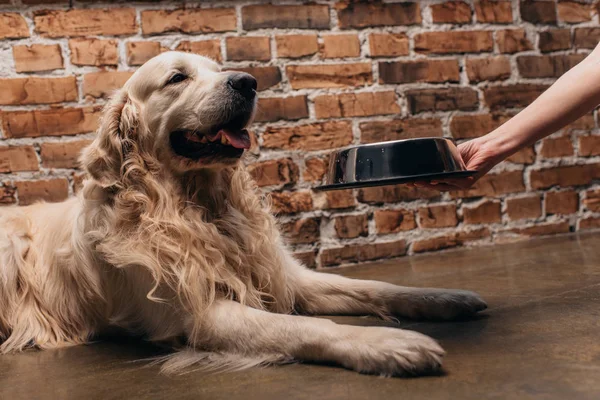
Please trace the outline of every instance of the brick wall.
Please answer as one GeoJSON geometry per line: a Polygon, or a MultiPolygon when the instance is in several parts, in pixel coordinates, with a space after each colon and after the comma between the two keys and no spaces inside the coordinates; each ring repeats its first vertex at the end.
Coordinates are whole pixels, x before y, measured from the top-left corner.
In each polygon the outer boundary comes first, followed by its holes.
{"type": "Polygon", "coordinates": [[[481,1],[358,3],[319,1],[311,5],[286,0],[285,5],[270,5],[256,1],[190,2],[106,2],[46,0],[0,0],[0,204],[27,204],[40,199],[59,201],[76,191],[81,178],[76,161],[77,152],[90,141],[106,96],[124,83],[137,66],[164,50],[175,49],[209,55],[229,69],[247,70],[259,79],[260,111],[253,129],[261,145],[250,167],[260,186],[272,193],[274,207],[279,213],[283,228],[300,255],[311,266],[323,267],[462,246],[472,246],[600,227],[600,190],[593,185],[600,176],[600,139],[596,113],[588,115],[561,132],[512,157],[479,182],[473,189],[456,193],[440,193],[401,186],[323,193],[312,192],[322,177],[329,149],[353,144],[423,136],[446,136],[462,141],[488,133],[534,99],[560,75],[583,59],[600,39],[596,4],[570,1],[481,1]]]}

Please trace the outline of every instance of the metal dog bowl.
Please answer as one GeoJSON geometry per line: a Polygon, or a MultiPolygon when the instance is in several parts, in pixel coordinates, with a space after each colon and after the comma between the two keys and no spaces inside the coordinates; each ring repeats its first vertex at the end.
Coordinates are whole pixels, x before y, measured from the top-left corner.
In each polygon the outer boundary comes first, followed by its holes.
{"type": "Polygon", "coordinates": [[[421,138],[413,139],[383,142],[358,146],[334,152],[330,158],[325,184],[316,189],[321,190],[332,190],[385,185],[450,178],[466,177],[473,175],[477,171],[468,171],[455,145],[451,140],[443,138],[421,138]]]}

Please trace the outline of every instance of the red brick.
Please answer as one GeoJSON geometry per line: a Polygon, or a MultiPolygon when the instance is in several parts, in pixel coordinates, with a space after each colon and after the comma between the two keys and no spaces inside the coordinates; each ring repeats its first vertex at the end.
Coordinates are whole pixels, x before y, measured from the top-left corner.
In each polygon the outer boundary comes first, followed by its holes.
{"type": "Polygon", "coordinates": [[[83,148],[89,145],[92,141],[88,140],[78,140],[80,141],[75,141],[55,143],[42,143],[41,148],[41,153],[42,165],[46,168],[79,168],[79,164],[78,159],[83,148]]]}
{"type": "Polygon", "coordinates": [[[457,60],[418,60],[414,61],[380,62],[379,69],[380,83],[392,84],[396,84],[420,82],[436,83],[451,82],[458,82],[460,78],[459,71],[459,66],[457,60]]]}
{"type": "Polygon", "coordinates": [[[554,1],[551,2],[547,1],[520,1],[520,7],[521,17],[524,21],[536,24],[554,24],[557,22],[556,15],[556,9],[554,1]]]}
{"type": "MultiPolygon", "coordinates": [[[[582,218],[579,222],[579,230],[597,229],[600,228],[600,217],[588,217],[586,218],[582,218]]],[[[0,189],[0,196],[1,194],[1,187],[0,189]]]]}
{"type": "Polygon", "coordinates": [[[594,116],[591,112],[581,117],[575,121],[563,128],[563,131],[570,133],[577,131],[589,131],[595,128],[595,121],[594,116]]]}
{"type": "Polygon", "coordinates": [[[73,190],[74,194],[78,194],[83,187],[83,183],[86,178],[86,174],[84,173],[74,173],[72,174],[73,186],[73,190]]]}
{"type": "Polygon", "coordinates": [[[329,29],[330,23],[329,9],[327,5],[268,5],[258,5],[244,6],[242,9],[242,24],[244,30],[249,30],[265,28],[292,29],[292,28],[303,29],[329,29]]]}
{"type": "Polygon", "coordinates": [[[63,68],[63,60],[60,45],[51,45],[33,44],[31,45],[17,45],[13,46],[13,55],[15,63],[15,68],[16,72],[33,72],[46,71],[63,68]]]}
{"type": "Polygon", "coordinates": [[[36,152],[32,146],[26,145],[28,146],[0,146],[0,173],[5,173],[27,171],[35,171],[39,170],[38,162],[36,152]]]}
{"type": "Polygon", "coordinates": [[[86,107],[84,108],[71,108],[43,110],[23,111],[5,112],[1,114],[3,130],[5,137],[12,138],[71,135],[75,134],[91,132],[95,130],[101,114],[101,107],[86,107]]]}
{"type": "Polygon", "coordinates": [[[305,266],[308,268],[315,269],[317,266],[317,258],[316,251],[311,251],[299,252],[293,253],[293,256],[305,266]]]}
{"type": "Polygon", "coordinates": [[[160,34],[169,32],[188,33],[202,33],[235,31],[237,22],[235,9],[231,8],[192,8],[188,9],[162,10],[147,10],[141,12],[142,31],[144,35],[160,34]]]}
{"type": "Polygon", "coordinates": [[[220,39],[208,39],[210,40],[192,41],[183,41],[178,45],[176,50],[186,52],[197,54],[210,58],[218,63],[222,62],[221,47],[221,43],[220,39]]]}
{"type": "Polygon", "coordinates": [[[295,120],[309,117],[307,105],[306,96],[290,96],[286,97],[259,98],[258,107],[255,119],[255,122],[261,122],[282,120],[295,120]]]}
{"type": "Polygon", "coordinates": [[[466,63],[467,76],[471,82],[491,81],[508,79],[511,75],[511,71],[510,60],[504,56],[491,56],[484,58],[467,58],[466,63]]]}
{"type": "Polygon", "coordinates": [[[595,136],[591,135],[589,136],[582,136],[578,138],[579,146],[579,155],[587,157],[600,155],[600,136],[595,136]]]}
{"type": "Polygon", "coordinates": [[[419,218],[419,224],[421,228],[434,228],[453,227],[457,225],[458,221],[456,211],[456,205],[452,204],[446,205],[438,205],[419,208],[418,212],[419,218]]]}
{"type": "Polygon", "coordinates": [[[441,23],[462,24],[471,22],[471,9],[469,5],[462,1],[450,1],[438,4],[434,4],[430,6],[433,23],[441,23]]]}
{"type": "Polygon", "coordinates": [[[571,54],[569,55],[545,55],[539,56],[533,55],[529,56],[519,56],[517,59],[517,65],[521,76],[525,78],[556,78],[560,76],[583,60],[586,56],[583,54],[571,54]]]}
{"type": "MultiPolygon", "coordinates": [[[[27,5],[51,4],[68,4],[70,0],[21,0],[21,3],[27,5]]],[[[6,1],[10,3],[10,0],[6,1]]],[[[1,1],[0,1],[1,4],[3,2],[1,1]]]]}
{"type": "Polygon", "coordinates": [[[409,54],[409,41],[408,36],[404,33],[373,33],[369,35],[370,57],[393,57],[407,55],[409,54]]]}
{"type": "Polygon", "coordinates": [[[132,8],[118,8],[102,9],[94,8],[92,9],[48,10],[36,11],[32,14],[34,15],[35,31],[42,36],[51,37],[105,35],[113,36],[135,34],[138,30],[136,19],[136,11],[132,8]]]}
{"type": "Polygon", "coordinates": [[[93,39],[73,39],[69,40],[69,46],[71,54],[71,63],[75,65],[89,65],[93,66],[114,65],[118,65],[118,56],[117,41],[110,39],[104,40],[91,38],[93,39]]]}
{"type": "Polygon", "coordinates": [[[562,186],[560,187],[587,185],[594,179],[600,178],[600,164],[585,164],[581,165],[565,166],[557,167],[553,167],[530,171],[530,180],[532,189],[542,189],[549,188],[553,186],[562,186]]]}
{"type": "Polygon", "coordinates": [[[330,121],[326,122],[309,124],[291,127],[269,127],[263,134],[263,148],[279,149],[298,150],[307,151],[332,149],[345,146],[351,143],[353,139],[351,125],[348,121],[330,121]]]}
{"type": "Polygon", "coordinates": [[[451,193],[452,197],[460,197],[464,198],[488,196],[492,197],[510,193],[523,192],[525,188],[522,171],[512,171],[495,174],[488,174],[479,179],[470,189],[451,193]]]}
{"type": "Polygon", "coordinates": [[[85,96],[90,96],[94,98],[108,97],[116,90],[124,86],[124,85],[133,73],[128,71],[103,71],[99,72],[88,73],[84,75],[83,84],[83,92],[85,96]]]}
{"type": "Polygon", "coordinates": [[[68,181],[63,178],[33,181],[25,181],[15,182],[19,200],[19,205],[27,205],[41,201],[54,202],[64,201],[68,196],[68,181]]]}
{"type": "Polygon", "coordinates": [[[341,29],[374,27],[378,26],[411,25],[419,24],[421,20],[420,8],[418,3],[371,3],[350,2],[346,3],[337,3],[339,25],[341,29]]]}
{"type": "Polygon", "coordinates": [[[534,146],[528,146],[518,151],[518,152],[507,158],[507,161],[518,164],[527,164],[525,165],[533,164],[535,161],[536,155],[535,151],[534,146]]]}
{"type": "Polygon", "coordinates": [[[574,47],[578,49],[594,49],[600,41],[600,28],[577,28],[575,30],[573,42],[574,47]]]}
{"type": "Polygon", "coordinates": [[[15,194],[16,192],[16,188],[6,183],[2,184],[0,184],[0,204],[4,205],[11,204],[15,204],[16,202],[15,194]]]}
{"type": "Polygon", "coordinates": [[[356,57],[360,57],[360,44],[358,36],[355,34],[336,34],[332,35],[323,35],[323,42],[320,49],[321,57],[326,58],[333,58],[356,57]]]}
{"type": "Polygon", "coordinates": [[[510,30],[502,30],[496,32],[496,39],[498,46],[499,51],[502,53],[514,53],[531,50],[534,48],[530,40],[527,38],[525,30],[521,29],[512,29],[510,30]]]}
{"type": "Polygon", "coordinates": [[[480,114],[476,115],[458,115],[453,117],[450,123],[450,128],[453,138],[458,139],[468,139],[482,136],[494,130],[503,124],[511,118],[511,115],[499,114],[480,114]]]}
{"type": "Polygon", "coordinates": [[[354,207],[356,203],[353,192],[352,190],[337,190],[335,191],[330,191],[323,193],[321,193],[318,208],[323,209],[345,209],[354,207]]]}
{"type": "Polygon", "coordinates": [[[396,102],[396,96],[394,91],[387,91],[383,92],[344,93],[337,95],[323,95],[319,96],[314,99],[316,118],[360,117],[378,115],[395,114],[400,113],[401,109],[396,102]]]}
{"type": "Polygon", "coordinates": [[[592,5],[579,2],[571,1],[560,1],[557,5],[558,17],[562,22],[571,23],[579,23],[584,22],[591,21],[592,17],[592,5]]]}
{"type": "Polygon", "coordinates": [[[422,137],[441,137],[443,134],[441,120],[432,118],[411,118],[409,119],[398,119],[386,121],[372,121],[360,123],[361,137],[361,143],[372,143],[384,141],[397,140],[422,137]]]}
{"type": "Polygon", "coordinates": [[[538,44],[540,51],[545,52],[550,52],[562,50],[566,50],[570,49],[571,45],[571,33],[569,29],[553,29],[547,31],[539,32],[539,37],[538,44]]]}
{"type": "Polygon", "coordinates": [[[0,40],[5,39],[13,39],[29,37],[29,30],[26,21],[19,13],[0,12],[0,40]]]}
{"type": "Polygon", "coordinates": [[[266,61],[271,60],[270,38],[265,36],[245,36],[241,37],[227,37],[226,39],[227,59],[235,61],[251,60],[266,61]]]}
{"type": "Polygon", "coordinates": [[[372,72],[370,63],[352,63],[350,64],[303,65],[295,65],[287,66],[286,70],[289,81],[293,89],[316,88],[338,88],[367,85],[372,83],[372,72]]]}
{"type": "Polygon", "coordinates": [[[317,40],[317,35],[303,35],[300,34],[296,35],[279,35],[275,37],[277,48],[277,53],[278,57],[293,58],[299,58],[316,54],[318,52],[319,48],[317,40]]]}
{"type": "Polygon", "coordinates": [[[477,230],[456,232],[451,234],[415,241],[412,246],[413,251],[416,253],[446,249],[458,246],[470,241],[481,239],[489,236],[491,232],[486,228],[475,229],[477,230]]]}
{"type": "Polygon", "coordinates": [[[346,239],[355,238],[368,235],[368,216],[365,214],[358,215],[353,215],[341,216],[334,218],[334,225],[336,233],[338,237],[346,239]]]}
{"type": "Polygon", "coordinates": [[[328,164],[328,160],[316,157],[305,159],[305,169],[303,175],[303,180],[307,182],[321,182],[326,172],[328,164]]]}
{"type": "Polygon", "coordinates": [[[287,222],[282,224],[282,231],[287,243],[296,245],[299,244],[310,244],[318,242],[320,238],[320,218],[306,218],[287,222]]]}
{"type": "Polygon", "coordinates": [[[577,192],[573,191],[553,191],[551,192],[547,192],[545,198],[545,209],[547,214],[572,214],[577,212],[579,207],[579,197],[577,192]]]}
{"type": "Polygon", "coordinates": [[[365,188],[359,190],[358,199],[361,203],[374,204],[395,203],[405,201],[410,201],[424,199],[432,199],[440,197],[441,193],[436,190],[424,188],[418,188],[405,185],[397,185],[393,186],[389,186],[365,188]]]}
{"type": "MultiPolygon", "coordinates": [[[[127,61],[128,65],[135,66],[142,65],[149,60],[165,51],[160,42],[148,41],[139,41],[135,42],[126,42],[127,56],[127,61]]],[[[184,51],[180,43],[177,50],[184,51]]],[[[219,57],[220,55],[220,46],[219,48],[219,57]]]]}
{"type": "Polygon", "coordinates": [[[587,209],[591,211],[596,212],[600,211],[600,189],[590,189],[592,190],[587,190],[585,193],[585,198],[583,201],[583,203],[587,209]]]}
{"type": "Polygon", "coordinates": [[[411,230],[416,228],[416,222],[414,212],[409,210],[387,209],[389,210],[379,210],[375,211],[374,216],[376,228],[378,234],[388,234],[411,230]]]}
{"type": "Polygon", "coordinates": [[[428,111],[432,112],[439,111],[448,111],[455,110],[470,111],[478,109],[478,95],[476,91],[470,88],[460,88],[452,87],[452,88],[416,90],[406,91],[406,96],[409,108],[412,114],[428,111]]]}
{"type": "Polygon", "coordinates": [[[412,245],[413,252],[418,253],[429,251],[434,251],[446,249],[458,246],[461,244],[454,235],[446,235],[432,238],[419,240],[415,241],[412,245]]]}
{"type": "Polygon", "coordinates": [[[361,245],[350,245],[340,248],[324,249],[321,253],[321,265],[326,267],[341,264],[361,262],[372,261],[380,259],[398,257],[406,254],[406,243],[403,239],[395,242],[377,243],[372,243],[361,245]]]}
{"type": "Polygon", "coordinates": [[[570,226],[568,222],[554,222],[552,223],[542,224],[524,228],[517,228],[510,230],[513,232],[521,235],[528,236],[534,236],[549,235],[563,233],[568,233],[570,230],[570,226]]]}
{"type": "Polygon", "coordinates": [[[496,201],[485,201],[475,206],[463,207],[463,219],[465,224],[489,224],[501,222],[501,203],[496,201]]]}
{"type": "Polygon", "coordinates": [[[484,0],[475,2],[475,10],[478,22],[483,23],[504,24],[513,22],[512,7],[511,1],[492,1],[484,0]]]}
{"type": "Polygon", "coordinates": [[[532,195],[524,197],[506,199],[506,212],[510,220],[535,219],[541,217],[542,213],[541,206],[541,200],[539,195],[532,195]]]}
{"type": "Polygon", "coordinates": [[[297,192],[274,192],[270,193],[272,208],[273,212],[280,214],[290,214],[309,211],[313,210],[313,200],[310,192],[302,191],[297,192]]]}
{"type": "Polygon", "coordinates": [[[298,178],[298,166],[289,158],[287,159],[270,160],[250,165],[248,169],[258,186],[266,186],[286,184],[295,183],[298,178]]]}
{"type": "Polygon", "coordinates": [[[238,67],[229,70],[234,70],[248,73],[256,78],[258,85],[257,90],[262,91],[273,87],[277,85],[281,82],[281,73],[278,67],[272,66],[262,67],[256,66],[258,67],[238,67]]]}
{"type": "Polygon", "coordinates": [[[562,136],[564,137],[552,138],[543,139],[541,148],[540,153],[544,158],[551,158],[571,156],[574,155],[574,151],[571,140],[570,136],[562,136]]]}
{"type": "Polygon", "coordinates": [[[467,53],[488,52],[493,50],[493,41],[492,32],[488,31],[447,31],[443,32],[428,32],[416,34],[414,38],[414,49],[416,52],[440,54],[457,53],[467,53]]]}
{"type": "Polygon", "coordinates": [[[38,77],[15,78],[9,79],[0,79],[0,105],[48,104],[72,101],[76,101],[78,96],[75,77],[69,77],[46,78],[38,77]]]}
{"type": "Polygon", "coordinates": [[[490,108],[490,109],[511,108],[524,108],[530,104],[549,87],[547,85],[535,84],[515,84],[507,86],[494,86],[483,89],[485,101],[490,108]]]}

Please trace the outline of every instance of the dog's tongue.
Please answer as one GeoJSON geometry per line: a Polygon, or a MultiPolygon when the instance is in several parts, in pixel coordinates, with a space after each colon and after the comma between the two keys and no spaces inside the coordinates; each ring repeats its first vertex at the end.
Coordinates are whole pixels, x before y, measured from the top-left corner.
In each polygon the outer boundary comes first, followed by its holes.
{"type": "Polygon", "coordinates": [[[221,135],[225,135],[228,140],[233,147],[240,149],[249,149],[251,145],[250,137],[248,132],[245,128],[239,131],[232,131],[224,129],[221,129],[217,135],[218,137],[221,135]]]}

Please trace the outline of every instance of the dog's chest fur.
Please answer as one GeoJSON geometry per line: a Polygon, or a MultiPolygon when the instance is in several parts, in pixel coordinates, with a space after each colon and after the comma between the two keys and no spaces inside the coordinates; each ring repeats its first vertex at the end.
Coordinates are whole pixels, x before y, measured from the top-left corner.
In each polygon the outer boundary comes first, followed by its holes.
{"type": "Polygon", "coordinates": [[[113,220],[113,228],[96,247],[102,258],[114,271],[125,271],[120,274],[122,293],[129,293],[136,301],[121,301],[121,293],[115,293],[115,306],[111,312],[112,321],[133,321],[136,314],[142,330],[160,338],[174,335],[191,319],[195,325],[205,309],[216,299],[227,298],[258,308],[287,312],[291,310],[292,305],[283,264],[280,239],[273,219],[254,193],[232,180],[244,177],[231,177],[227,184],[217,182],[204,191],[194,191],[197,198],[177,197],[179,192],[167,187],[148,203],[140,193],[132,193],[116,199],[108,211],[113,220]],[[142,201],[153,207],[139,214],[137,204],[142,201]],[[172,321],[165,325],[165,319],[172,321]]]}

